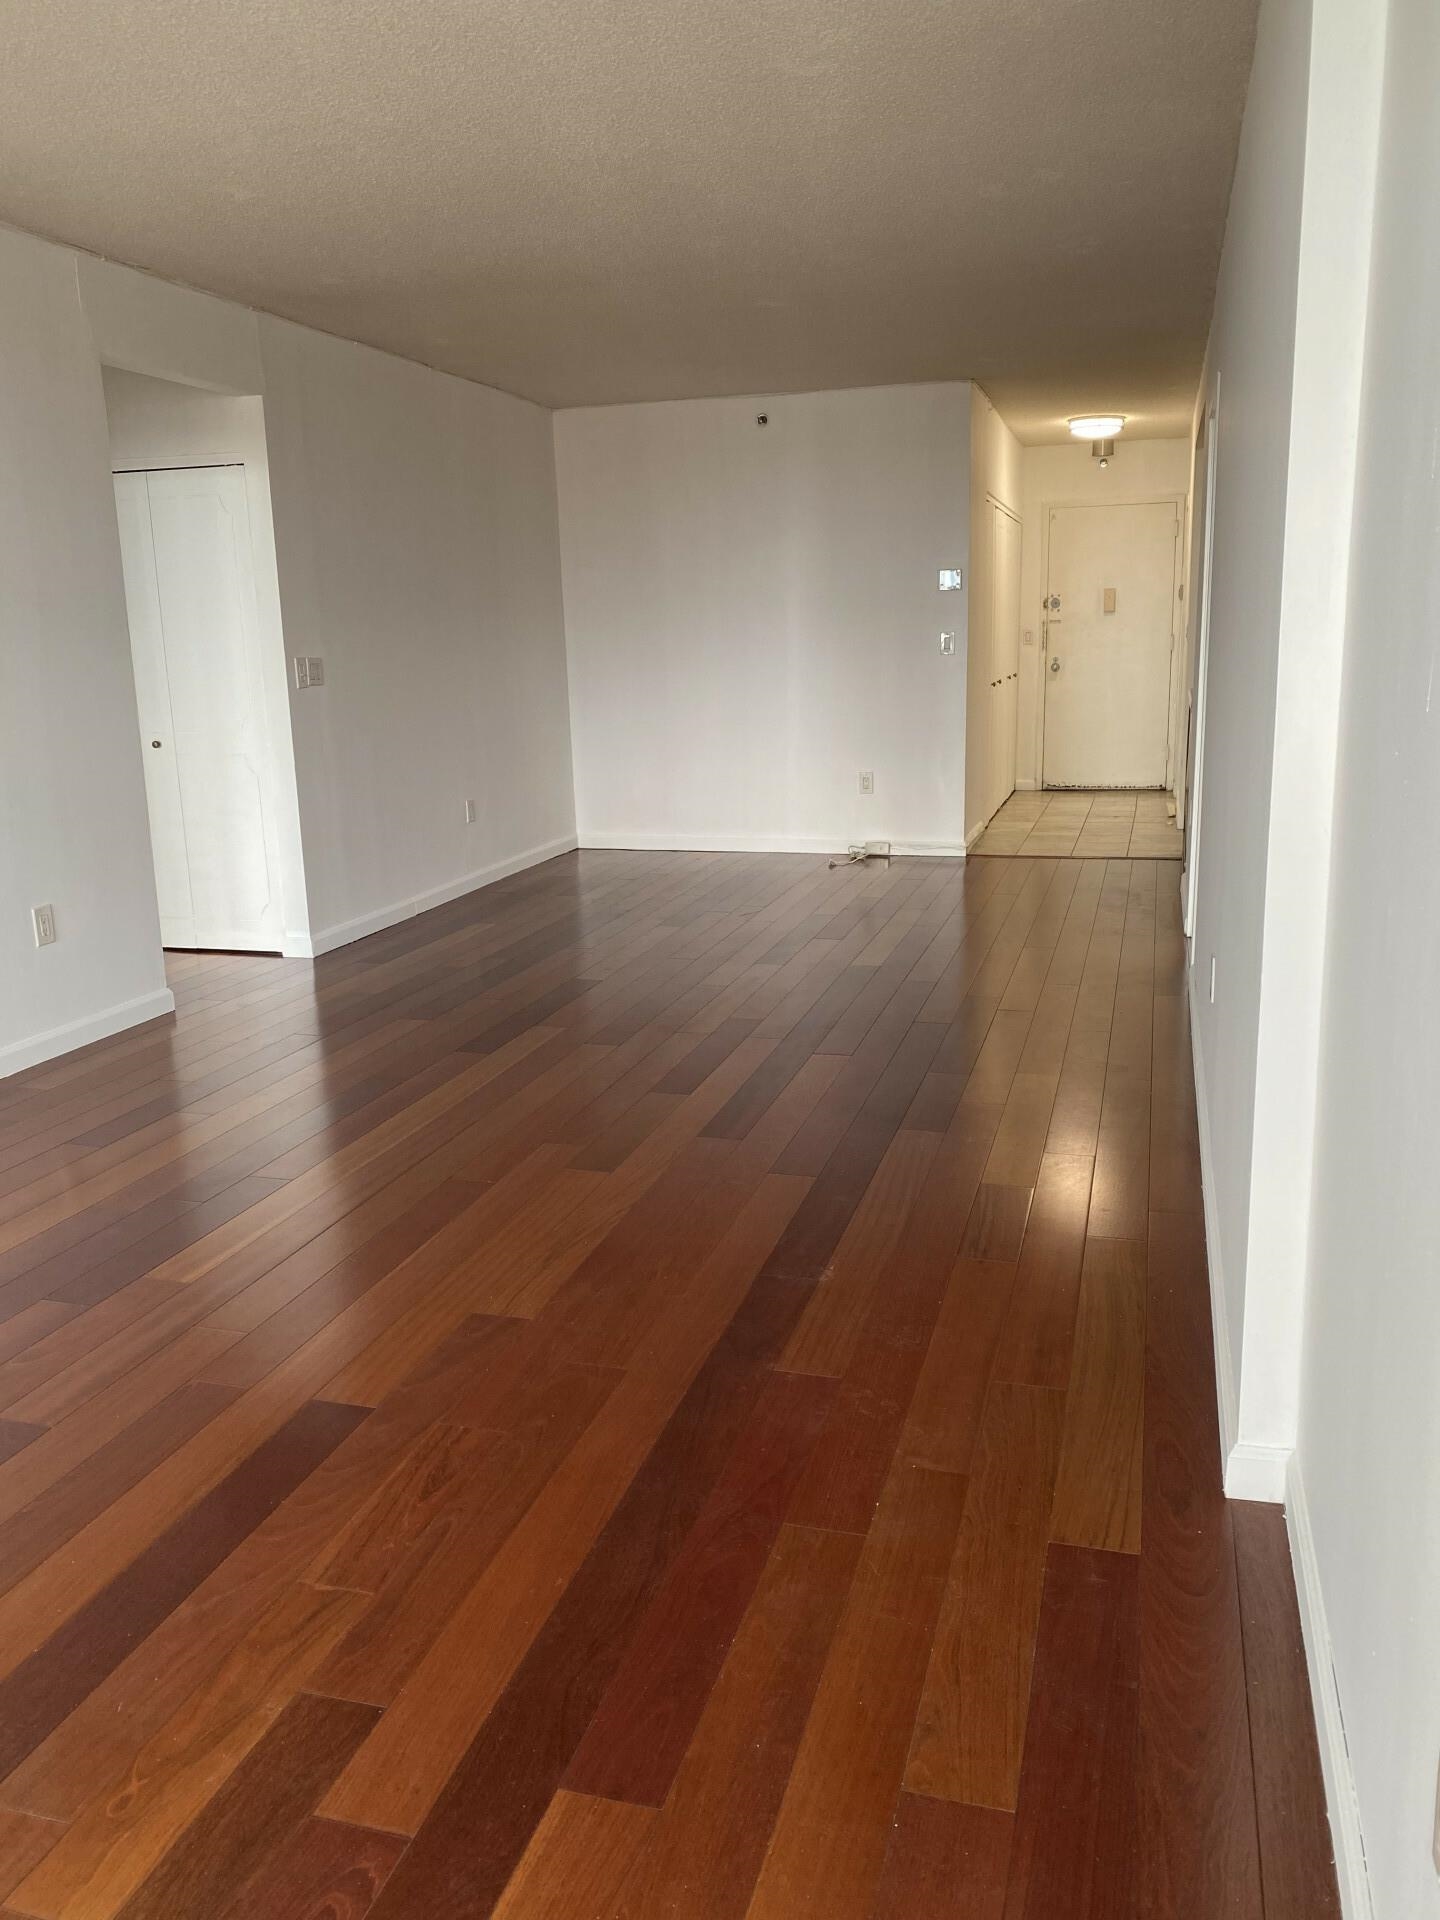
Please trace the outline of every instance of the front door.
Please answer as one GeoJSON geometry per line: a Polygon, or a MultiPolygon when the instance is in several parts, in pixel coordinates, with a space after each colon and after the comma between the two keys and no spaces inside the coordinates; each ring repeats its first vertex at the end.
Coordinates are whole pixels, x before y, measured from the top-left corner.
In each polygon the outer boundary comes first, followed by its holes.
{"type": "Polygon", "coordinates": [[[1177,504],[1169,501],[1143,504],[1058,507],[1049,510],[1047,587],[1043,780],[1046,787],[1161,788],[1165,783],[1179,524],[1177,504]]]}

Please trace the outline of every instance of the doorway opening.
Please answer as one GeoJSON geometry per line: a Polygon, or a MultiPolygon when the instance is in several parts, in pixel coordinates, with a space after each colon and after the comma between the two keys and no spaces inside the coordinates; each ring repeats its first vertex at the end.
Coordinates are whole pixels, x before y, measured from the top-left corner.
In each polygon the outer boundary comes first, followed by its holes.
{"type": "Polygon", "coordinates": [[[1175,496],[1147,501],[1051,505],[1044,515],[1045,542],[1042,673],[1042,787],[1093,792],[1165,789],[1171,756],[1172,680],[1181,576],[1182,499],[1175,496]]]}
{"type": "Polygon", "coordinates": [[[284,653],[275,587],[261,403],[258,397],[221,395],[108,367],[104,370],[111,456],[162,945],[167,948],[281,953],[294,948],[296,895],[303,927],[303,892],[284,653]]]}

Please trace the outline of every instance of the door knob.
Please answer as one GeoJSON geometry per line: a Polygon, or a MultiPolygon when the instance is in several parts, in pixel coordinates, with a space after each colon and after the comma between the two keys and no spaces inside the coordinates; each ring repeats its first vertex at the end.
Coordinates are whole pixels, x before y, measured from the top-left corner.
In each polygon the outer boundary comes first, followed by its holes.
{"type": "Polygon", "coordinates": [[[1052,674],[1057,673],[1060,669],[1060,660],[1058,656],[1052,656],[1049,666],[1049,669],[1052,674]]]}

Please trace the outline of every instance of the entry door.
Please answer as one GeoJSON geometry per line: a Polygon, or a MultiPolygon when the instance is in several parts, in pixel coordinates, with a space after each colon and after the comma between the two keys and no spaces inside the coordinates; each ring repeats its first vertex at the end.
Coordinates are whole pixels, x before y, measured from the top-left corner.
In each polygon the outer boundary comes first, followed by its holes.
{"type": "Polygon", "coordinates": [[[1053,508],[1049,514],[1043,778],[1046,786],[1097,788],[1160,788],[1165,780],[1179,520],[1174,502],[1053,508]]]}
{"type": "Polygon", "coordinates": [[[992,685],[990,692],[992,723],[990,728],[991,778],[990,812],[999,808],[1015,789],[1021,601],[1021,522],[994,501],[991,505],[992,570],[991,673],[992,685]]]}
{"type": "Polygon", "coordinates": [[[263,777],[269,754],[259,679],[243,467],[234,466],[116,474],[116,496],[162,937],[165,946],[276,951],[281,946],[279,907],[271,885],[263,777]]]}

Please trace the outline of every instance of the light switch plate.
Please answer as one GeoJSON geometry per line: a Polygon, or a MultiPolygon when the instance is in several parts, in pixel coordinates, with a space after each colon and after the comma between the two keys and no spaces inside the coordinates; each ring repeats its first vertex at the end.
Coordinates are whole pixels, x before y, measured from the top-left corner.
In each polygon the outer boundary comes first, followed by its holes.
{"type": "Polygon", "coordinates": [[[323,685],[325,677],[323,658],[312,656],[308,658],[308,686],[313,687],[323,685]]]}
{"type": "Polygon", "coordinates": [[[861,794],[870,795],[874,793],[874,775],[872,771],[860,771],[859,776],[859,790],[861,794]]]}
{"type": "Polygon", "coordinates": [[[309,672],[310,662],[306,656],[295,656],[293,660],[294,686],[298,690],[303,690],[310,685],[309,672]]]}
{"type": "Polygon", "coordinates": [[[940,568],[938,572],[938,586],[940,591],[959,591],[963,586],[963,569],[957,568],[940,568]]]}
{"type": "Polygon", "coordinates": [[[956,635],[953,631],[942,631],[940,635],[940,652],[945,655],[954,655],[956,635]]]}
{"type": "Polygon", "coordinates": [[[32,918],[35,943],[37,947],[53,944],[57,937],[54,909],[50,904],[36,905],[32,910],[32,918]]]}

